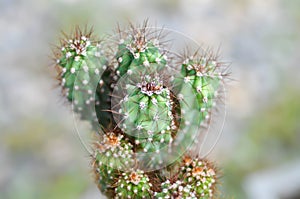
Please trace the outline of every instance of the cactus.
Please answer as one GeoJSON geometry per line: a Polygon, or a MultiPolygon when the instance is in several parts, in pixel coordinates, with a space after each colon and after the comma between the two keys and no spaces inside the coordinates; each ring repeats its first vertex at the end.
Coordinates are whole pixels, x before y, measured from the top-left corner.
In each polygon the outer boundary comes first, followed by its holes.
{"type": "Polygon", "coordinates": [[[189,156],[185,156],[182,160],[181,167],[177,168],[176,175],[176,179],[172,178],[172,182],[168,179],[161,184],[161,191],[154,194],[156,198],[160,199],[167,198],[191,198],[195,199],[200,198],[206,199],[207,198],[212,198],[215,187],[217,177],[215,169],[212,164],[207,162],[207,160],[202,160],[198,158],[193,159],[189,156]]]}
{"type": "Polygon", "coordinates": [[[219,64],[216,59],[216,58],[204,56],[199,58],[188,58],[183,62],[182,67],[181,74],[184,78],[184,83],[192,85],[193,89],[197,96],[197,99],[202,117],[201,119],[205,119],[206,116],[208,116],[208,110],[212,108],[215,93],[218,89],[220,79],[222,79],[222,74],[218,73],[218,70],[216,70],[219,64]]]}
{"type": "Polygon", "coordinates": [[[122,76],[127,73],[130,74],[135,70],[140,69],[144,70],[144,67],[148,67],[155,71],[160,70],[166,66],[167,62],[167,57],[164,51],[159,49],[159,42],[158,38],[150,38],[147,34],[147,22],[145,22],[141,28],[135,28],[131,23],[131,31],[120,31],[119,33],[121,37],[119,43],[117,52],[115,57],[118,62],[116,71],[118,75],[122,76]]]}
{"type": "Polygon", "coordinates": [[[129,167],[132,167],[134,163],[132,158],[134,154],[133,151],[133,147],[131,143],[126,139],[124,139],[124,136],[118,132],[118,130],[109,132],[102,136],[102,138],[98,138],[94,145],[93,165],[96,176],[96,180],[98,185],[100,189],[103,193],[107,194],[111,191],[109,188],[114,181],[120,170],[123,170],[129,167]]]}
{"type": "Polygon", "coordinates": [[[171,53],[167,45],[162,45],[163,42],[158,31],[149,30],[146,22],[142,26],[136,27],[131,24],[129,30],[117,31],[118,41],[104,40],[100,42],[93,39],[91,31],[82,31],[77,28],[74,34],[63,39],[56,55],[59,81],[67,100],[73,103],[73,110],[84,120],[90,121],[93,128],[97,132],[93,140],[91,157],[93,170],[95,174],[95,181],[100,191],[109,198],[214,198],[217,176],[215,167],[205,159],[198,157],[197,152],[192,150],[199,134],[198,127],[202,124],[209,124],[209,118],[216,102],[216,96],[226,75],[222,69],[223,64],[210,54],[196,53],[191,57],[187,56],[178,57],[171,53]],[[174,75],[170,73],[170,66],[178,72],[174,75]]]}
{"type": "Polygon", "coordinates": [[[119,178],[116,184],[115,192],[116,194],[116,199],[121,198],[151,198],[153,194],[151,189],[152,185],[149,181],[150,181],[149,177],[142,171],[141,170],[137,170],[135,171],[130,171],[122,173],[122,174],[119,178]]]}
{"type": "Polygon", "coordinates": [[[82,31],[78,28],[76,28],[75,33],[70,36],[65,36],[61,41],[61,45],[55,53],[57,63],[56,67],[58,74],[57,78],[62,86],[63,92],[69,102],[73,102],[73,110],[79,114],[82,120],[92,121],[97,127],[99,124],[106,125],[111,121],[109,114],[103,111],[109,109],[109,102],[110,100],[108,83],[109,79],[106,78],[110,76],[109,71],[105,71],[106,68],[107,61],[106,57],[102,54],[101,43],[93,41],[92,31],[82,31]],[[105,81],[101,79],[99,83],[100,75],[104,70],[105,72],[103,78],[105,81]],[[101,121],[97,119],[97,115],[101,117],[101,121]]]}

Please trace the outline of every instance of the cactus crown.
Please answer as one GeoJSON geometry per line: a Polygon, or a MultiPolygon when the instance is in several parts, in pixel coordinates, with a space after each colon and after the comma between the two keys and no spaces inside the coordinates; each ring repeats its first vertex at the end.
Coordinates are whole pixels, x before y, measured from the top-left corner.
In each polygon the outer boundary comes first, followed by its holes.
{"type": "Polygon", "coordinates": [[[186,56],[182,59],[173,55],[160,37],[161,31],[149,29],[146,22],[141,27],[130,26],[130,31],[118,31],[117,35],[119,41],[105,40],[101,42],[96,42],[92,38],[92,31],[83,31],[76,29],[75,34],[64,38],[56,55],[57,59],[58,78],[68,101],[72,102],[74,110],[83,120],[90,121],[93,127],[98,133],[92,146],[93,151],[91,155],[97,184],[100,190],[110,198],[213,198],[217,176],[215,168],[209,163],[196,155],[190,156],[196,151],[189,151],[189,146],[193,144],[198,134],[197,127],[201,124],[206,123],[214,106],[216,93],[220,88],[225,75],[221,64],[216,57],[206,54],[196,53],[191,57],[186,56]],[[170,67],[178,73],[165,79],[170,67]],[[165,174],[171,171],[169,176],[165,174]]]}

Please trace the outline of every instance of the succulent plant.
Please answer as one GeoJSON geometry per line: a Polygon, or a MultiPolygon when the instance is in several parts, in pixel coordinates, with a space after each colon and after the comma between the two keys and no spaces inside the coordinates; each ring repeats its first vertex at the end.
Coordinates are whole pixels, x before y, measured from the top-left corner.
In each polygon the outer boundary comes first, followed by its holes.
{"type": "Polygon", "coordinates": [[[182,166],[179,178],[183,180],[183,183],[190,187],[190,190],[195,193],[195,195],[199,198],[210,198],[213,196],[213,192],[215,187],[216,179],[216,172],[212,165],[205,160],[197,159],[199,158],[192,159],[188,158],[188,161],[185,161],[185,165],[182,166]]]}
{"type": "Polygon", "coordinates": [[[205,119],[209,115],[208,112],[214,105],[214,100],[220,84],[220,81],[224,75],[217,70],[217,67],[219,67],[220,63],[218,63],[215,57],[200,56],[195,58],[187,58],[182,64],[181,74],[184,78],[183,79],[184,84],[190,84],[193,88],[196,95],[200,110],[201,114],[201,119],[205,119]]]}
{"type": "Polygon", "coordinates": [[[150,68],[154,71],[158,71],[162,69],[166,66],[167,62],[167,57],[164,51],[160,47],[158,38],[156,37],[153,38],[147,35],[147,21],[140,28],[136,28],[131,23],[131,30],[120,31],[119,34],[121,38],[118,45],[118,49],[115,57],[118,63],[116,71],[118,75],[122,76],[127,73],[130,74],[136,70],[144,71],[144,68],[150,68]]]}
{"type": "Polygon", "coordinates": [[[106,126],[110,121],[110,115],[103,110],[109,110],[109,103],[110,99],[109,92],[109,79],[110,73],[106,69],[107,60],[102,51],[101,42],[97,42],[93,41],[92,31],[82,31],[78,28],[76,28],[75,33],[70,36],[65,35],[65,38],[61,38],[61,45],[55,53],[56,60],[57,64],[56,67],[58,74],[57,78],[62,86],[63,92],[68,101],[72,102],[74,111],[80,114],[81,119],[90,121],[99,126],[99,123],[106,126]],[[100,120],[97,119],[97,114],[102,119],[100,120]],[[104,73],[103,80],[101,74],[104,73]]]}
{"type": "Polygon", "coordinates": [[[217,178],[215,169],[212,164],[207,162],[207,160],[202,160],[198,158],[192,158],[186,155],[182,160],[181,167],[174,169],[176,172],[176,178],[171,178],[172,182],[168,179],[161,184],[160,192],[155,192],[155,197],[159,199],[170,198],[195,198],[193,199],[201,198],[205,199],[208,198],[212,198],[214,191],[217,178]]]}
{"type": "Polygon", "coordinates": [[[92,31],[82,31],[77,28],[74,34],[63,39],[56,55],[59,81],[67,100],[73,103],[73,110],[84,120],[90,121],[97,133],[93,138],[91,158],[97,184],[101,192],[110,198],[213,198],[215,194],[216,181],[217,177],[216,170],[212,164],[198,156],[196,151],[190,151],[199,137],[199,131],[198,127],[202,124],[209,124],[209,118],[216,103],[217,95],[226,76],[222,63],[218,61],[217,57],[204,52],[196,53],[192,56],[178,56],[171,52],[170,46],[166,45],[160,36],[162,31],[149,28],[146,22],[141,26],[136,27],[131,24],[129,29],[119,30],[113,39],[95,42],[92,36],[92,31]],[[176,71],[176,75],[169,72],[176,71]]]}
{"type": "Polygon", "coordinates": [[[99,187],[102,192],[106,194],[110,194],[112,185],[115,179],[118,175],[120,170],[123,170],[134,165],[133,157],[134,153],[132,144],[125,139],[123,135],[118,133],[118,131],[111,131],[101,137],[97,139],[99,141],[94,142],[94,155],[92,156],[93,160],[93,165],[94,171],[96,175],[96,180],[99,187]]]}
{"type": "Polygon", "coordinates": [[[151,198],[153,194],[151,189],[152,185],[149,178],[144,172],[140,170],[135,170],[137,171],[131,170],[133,171],[123,172],[122,174],[117,181],[115,186],[116,186],[115,190],[116,196],[115,198],[134,198],[132,199],[139,198],[151,198]]]}

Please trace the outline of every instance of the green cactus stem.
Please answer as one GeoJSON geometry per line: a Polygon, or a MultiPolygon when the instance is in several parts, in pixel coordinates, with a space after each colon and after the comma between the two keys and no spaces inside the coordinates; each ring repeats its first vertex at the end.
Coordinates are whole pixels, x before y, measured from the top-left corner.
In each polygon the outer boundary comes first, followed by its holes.
{"type": "Polygon", "coordinates": [[[182,161],[182,165],[175,178],[172,178],[173,183],[169,180],[167,180],[161,184],[161,191],[154,194],[157,199],[173,198],[177,198],[190,199],[188,198],[197,199],[199,198],[204,199],[208,199],[213,198],[216,184],[216,173],[215,169],[212,164],[207,162],[206,160],[202,160],[197,158],[193,159],[189,156],[185,156],[182,161]]]}
{"type": "MultiPolygon", "coordinates": [[[[194,127],[209,124],[211,117],[212,111],[216,104],[218,99],[218,94],[222,88],[223,79],[226,75],[223,70],[224,70],[223,65],[217,61],[217,57],[210,54],[213,53],[205,53],[201,54],[197,51],[192,57],[184,58],[180,66],[181,70],[180,74],[174,80],[174,87],[178,94],[178,98],[181,102],[182,119],[182,125],[189,125],[195,129],[194,127]],[[197,110],[198,114],[196,115],[188,114],[192,110],[197,110]],[[192,115],[195,118],[191,118],[192,115]]],[[[185,135],[180,134],[182,143],[192,143],[190,142],[196,138],[198,132],[192,129],[188,129],[185,135]]]]}
{"type": "MultiPolygon", "coordinates": [[[[220,87],[220,82],[223,75],[218,68],[220,64],[212,57],[200,56],[200,58],[189,58],[185,60],[182,65],[181,72],[182,77],[184,77],[182,84],[189,84],[193,87],[194,91],[193,95],[197,94],[196,95],[199,107],[198,108],[201,114],[201,120],[205,120],[205,118],[209,117],[209,112],[214,105],[215,96],[220,87]]],[[[182,90],[186,89],[183,86],[182,90]]]]}
{"type": "Polygon", "coordinates": [[[104,72],[103,78],[106,78],[110,76],[109,72],[105,71],[107,62],[105,57],[102,52],[101,43],[92,41],[92,31],[84,33],[80,29],[76,29],[75,34],[62,40],[62,43],[59,52],[56,52],[57,62],[58,79],[63,89],[63,91],[68,101],[73,102],[73,110],[81,115],[81,119],[90,121],[97,126],[99,125],[97,115],[101,116],[100,124],[106,125],[110,121],[110,116],[102,110],[109,110],[109,93],[110,93],[107,80],[105,82],[100,78],[104,72]],[[100,83],[98,83],[100,79],[100,83]]]}
{"type": "Polygon", "coordinates": [[[140,138],[147,138],[164,130],[169,130],[176,127],[173,120],[172,109],[173,103],[170,94],[170,90],[162,85],[163,84],[158,77],[152,78],[148,75],[144,77],[142,82],[135,85],[127,84],[126,88],[128,94],[121,103],[121,112],[125,114],[126,119],[123,124],[123,128],[126,133],[127,129],[136,133],[135,137],[140,138]]]}
{"type": "Polygon", "coordinates": [[[133,157],[134,159],[133,147],[131,143],[122,135],[120,134],[118,135],[113,132],[109,132],[103,136],[101,142],[95,142],[94,144],[96,147],[95,154],[95,158],[97,161],[99,165],[107,165],[110,167],[115,168],[121,170],[133,165],[133,157]]]}
{"type": "Polygon", "coordinates": [[[215,169],[212,165],[211,163],[207,162],[207,160],[202,160],[197,158],[193,159],[189,158],[190,157],[185,157],[184,161],[184,165],[181,167],[181,171],[179,176],[182,180],[184,184],[188,185],[190,186],[192,191],[194,191],[197,197],[200,198],[206,199],[207,198],[212,198],[215,187],[216,179],[216,173],[215,169]]]}
{"type": "Polygon", "coordinates": [[[152,198],[153,193],[151,189],[152,185],[149,181],[151,180],[149,178],[143,171],[139,170],[135,170],[137,171],[132,170],[132,171],[122,173],[122,175],[118,180],[115,186],[116,186],[115,191],[116,196],[114,197],[117,199],[125,199],[130,198],[134,199],[147,198],[152,198]]]}
{"type": "Polygon", "coordinates": [[[143,70],[143,68],[151,68],[156,71],[158,71],[162,69],[166,66],[167,62],[167,56],[164,51],[160,47],[158,38],[151,38],[147,33],[147,24],[144,24],[144,26],[140,28],[131,27],[132,30],[128,32],[125,31],[125,36],[123,31],[119,33],[121,38],[118,45],[118,49],[116,54],[116,58],[118,62],[116,66],[116,72],[120,77],[127,73],[129,75],[136,70],[143,70]]]}
{"type": "Polygon", "coordinates": [[[173,116],[174,106],[171,91],[166,87],[163,84],[159,77],[147,75],[142,77],[142,81],[134,85],[130,84],[126,84],[127,94],[120,103],[120,113],[124,114],[126,119],[122,121],[121,127],[123,131],[134,139],[134,143],[136,144],[138,153],[156,153],[156,155],[150,158],[154,158],[151,162],[147,162],[152,166],[163,163],[163,157],[158,155],[162,150],[170,146],[173,141],[173,137],[176,133],[177,128],[174,115],[173,116]]]}
{"type": "Polygon", "coordinates": [[[111,188],[115,180],[118,176],[120,171],[130,167],[134,166],[134,156],[133,147],[127,139],[125,139],[123,135],[119,134],[115,132],[109,132],[102,137],[101,139],[99,138],[100,141],[94,143],[94,148],[93,165],[94,171],[96,174],[96,180],[99,188],[102,192],[107,193],[111,192],[110,188],[111,188]]]}

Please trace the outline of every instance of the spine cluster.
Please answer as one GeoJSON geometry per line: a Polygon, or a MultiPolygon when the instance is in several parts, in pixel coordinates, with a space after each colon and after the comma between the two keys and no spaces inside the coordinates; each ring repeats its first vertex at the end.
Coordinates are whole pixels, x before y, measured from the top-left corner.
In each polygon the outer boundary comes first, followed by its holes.
{"type": "Polygon", "coordinates": [[[146,24],[136,27],[132,25],[124,30],[118,30],[116,35],[101,41],[97,41],[92,34],[92,31],[83,31],[77,28],[74,34],[64,36],[56,53],[58,77],[64,95],[73,105],[73,110],[79,115],[82,120],[90,121],[93,128],[97,133],[94,137],[93,151],[91,155],[93,168],[96,178],[96,182],[101,192],[109,198],[205,198],[214,198],[217,176],[215,167],[207,160],[199,158],[196,152],[190,150],[199,132],[195,128],[207,122],[216,103],[216,99],[225,75],[221,64],[213,54],[197,52],[190,56],[173,54],[161,37],[161,32],[150,28],[146,24]],[[176,74],[169,73],[176,70],[176,74]]]}

